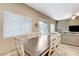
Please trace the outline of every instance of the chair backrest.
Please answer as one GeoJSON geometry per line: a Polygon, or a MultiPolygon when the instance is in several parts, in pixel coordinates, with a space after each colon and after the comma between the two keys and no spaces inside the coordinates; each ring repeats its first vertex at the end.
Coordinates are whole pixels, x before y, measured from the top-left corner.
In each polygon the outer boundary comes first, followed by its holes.
{"type": "Polygon", "coordinates": [[[18,38],[15,38],[15,42],[18,54],[21,56],[25,56],[24,48],[23,43],[23,41],[18,38]]]}
{"type": "Polygon", "coordinates": [[[56,49],[60,42],[60,33],[56,32],[57,33],[52,33],[50,36],[50,43],[49,54],[47,55],[51,56],[56,50],[56,49]]]}

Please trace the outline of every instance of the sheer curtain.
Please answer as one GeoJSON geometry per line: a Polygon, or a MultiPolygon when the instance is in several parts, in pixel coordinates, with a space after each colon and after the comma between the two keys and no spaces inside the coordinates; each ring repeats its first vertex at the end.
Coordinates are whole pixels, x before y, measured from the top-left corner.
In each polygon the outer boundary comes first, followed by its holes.
{"type": "Polygon", "coordinates": [[[50,24],[50,33],[56,32],[55,31],[55,25],[54,24],[50,24]]]}

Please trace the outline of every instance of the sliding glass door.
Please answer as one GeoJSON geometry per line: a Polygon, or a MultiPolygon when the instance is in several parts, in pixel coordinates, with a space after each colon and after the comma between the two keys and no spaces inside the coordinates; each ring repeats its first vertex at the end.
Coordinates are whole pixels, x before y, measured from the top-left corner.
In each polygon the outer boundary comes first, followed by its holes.
{"type": "Polygon", "coordinates": [[[56,32],[55,31],[55,24],[50,24],[50,33],[56,32]]]}
{"type": "Polygon", "coordinates": [[[43,21],[39,21],[39,34],[44,35],[48,35],[49,33],[49,24],[48,23],[43,21]]]}
{"type": "Polygon", "coordinates": [[[54,24],[50,24],[47,22],[43,21],[39,21],[39,36],[38,45],[38,49],[43,50],[40,48],[45,48],[49,47],[49,43],[50,35],[48,35],[54,32],[55,32],[55,25],[54,24]]]}
{"type": "Polygon", "coordinates": [[[39,34],[38,47],[39,50],[44,50],[48,48],[49,46],[49,41],[48,37],[49,33],[49,24],[48,23],[43,21],[39,21],[39,34]]]}

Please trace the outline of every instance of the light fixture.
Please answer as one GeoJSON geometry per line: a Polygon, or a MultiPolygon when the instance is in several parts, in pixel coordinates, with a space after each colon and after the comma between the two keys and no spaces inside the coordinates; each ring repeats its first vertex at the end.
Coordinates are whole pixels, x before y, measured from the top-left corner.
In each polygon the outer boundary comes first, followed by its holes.
{"type": "Polygon", "coordinates": [[[76,16],[75,19],[79,19],[79,16],[76,16]]]}
{"type": "Polygon", "coordinates": [[[71,16],[71,19],[75,19],[76,16],[71,16]]]}
{"type": "Polygon", "coordinates": [[[72,15],[71,19],[79,19],[79,12],[75,13],[74,15],[72,15]]]}

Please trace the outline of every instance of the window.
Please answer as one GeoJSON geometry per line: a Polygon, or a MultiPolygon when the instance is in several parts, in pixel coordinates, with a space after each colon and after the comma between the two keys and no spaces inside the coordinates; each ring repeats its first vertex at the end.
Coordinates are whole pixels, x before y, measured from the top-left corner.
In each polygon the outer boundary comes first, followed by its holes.
{"type": "Polygon", "coordinates": [[[22,16],[18,15],[8,12],[4,12],[4,16],[3,14],[4,19],[3,22],[4,22],[3,27],[3,36],[6,37],[14,37],[14,36],[27,34],[32,32],[32,20],[29,18],[22,16]]]}

